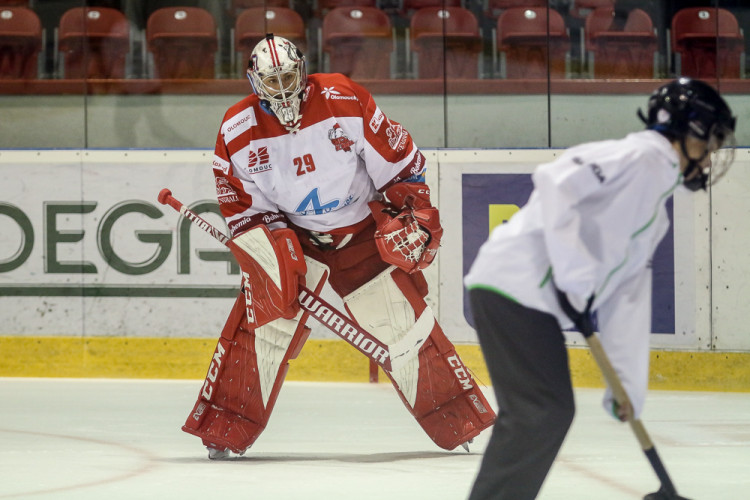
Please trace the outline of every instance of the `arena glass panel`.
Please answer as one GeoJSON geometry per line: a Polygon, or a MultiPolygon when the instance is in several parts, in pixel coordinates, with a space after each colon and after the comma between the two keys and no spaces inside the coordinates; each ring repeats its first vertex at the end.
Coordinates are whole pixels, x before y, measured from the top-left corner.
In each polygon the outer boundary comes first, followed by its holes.
{"type": "MultiPolygon", "coordinates": [[[[739,0],[722,0],[715,6],[711,0],[577,0],[475,0],[419,2],[420,9],[407,9],[412,2],[377,0],[381,21],[371,22],[368,7],[347,7],[337,25],[331,21],[335,9],[314,9],[315,3],[290,0],[285,6],[268,3],[258,30],[285,33],[306,50],[308,72],[342,71],[368,88],[385,114],[402,123],[424,148],[563,148],[579,142],[617,136],[642,127],[635,114],[650,92],[668,79],[690,70],[717,85],[740,116],[748,106],[747,56],[750,37],[744,35],[750,25],[750,9],[739,0]],[[694,22],[708,28],[703,39],[678,38],[673,27],[676,14],[686,9],[697,9],[694,22]],[[302,33],[287,18],[293,14],[303,21],[302,33]]],[[[43,40],[35,78],[0,77],[0,96],[5,117],[0,123],[1,148],[212,148],[224,110],[251,92],[245,74],[247,51],[254,38],[238,31],[243,2],[194,1],[182,1],[176,10],[170,2],[66,1],[29,3],[43,26],[43,40]],[[159,29],[174,41],[180,29],[192,43],[164,49],[159,29]],[[71,30],[61,25],[67,11],[85,6],[71,30]],[[148,24],[160,8],[172,8],[166,22],[148,24]],[[201,16],[212,23],[183,24],[201,16]],[[110,20],[114,10],[122,16],[110,20]]],[[[750,135],[740,124],[738,144],[750,145],[750,135]]],[[[9,17],[5,8],[0,19],[9,17]]]]}

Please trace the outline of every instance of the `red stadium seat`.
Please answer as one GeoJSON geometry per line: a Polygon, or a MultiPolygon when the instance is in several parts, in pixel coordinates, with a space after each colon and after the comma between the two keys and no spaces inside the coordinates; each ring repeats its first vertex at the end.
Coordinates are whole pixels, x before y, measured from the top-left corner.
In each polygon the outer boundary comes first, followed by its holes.
{"type": "Polygon", "coordinates": [[[260,7],[247,9],[241,12],[235,24],[235,51],[241,53],[240,65],[246,64],[254,47],[268,32],[288,39],[298,47],[304,54],[307,50],[307,43],[305,26],[303,18],[296,11],[286,8],[276,8],[272,7],[264,8],[260,7]]]}
{"type": "Polygon", "coordinates": [[[382,11],[373,7],[340,7],[332,10],[323,18],[322,31],[323,52],[327,53],[329,62],[327,71],[344,74],[354,79],[385,79],[391,77],[391,55],[393,51],[393,31],[389,17],[382,11]]]}
{"type": "Polygon", "coordinates": [[[494,18],[498,17],[504,10],[517,7],[546,7],[547,3],[547,0],[488,0],[487,7],[487,11],[488,15],[494,18]]]}
{"type": "Polygon", "coordinates": [[[153,69],[155,78],[173,79],[194,78],[212,79],[215,75],[215,58],[218,45],[215,20],[209,12],[201,8],[193,7],[166,7],[154,11],[148,18],[146,31],[148,47],[153,55],[153,69]]]}
{"type": "Polygon", "coordinates": [[[426,79],[437,78],[478,78],[479,55],[482,50],[482,40],[477,19],[470,10],[459,7],[427,7],[417,11],[412,15],[410,23],[410,37],[412,49],[417,55],[417,77],[426,79]]]}
{"type": "Polygon", "coordinates": [[[29,7],[29,0],[0,0],[0,8],[9,7],[29,7]]]}
{"type": "Polygon", "coordinates": [[[293,8],[291,0],[231,0],[231,4],[230,13],[231,19],[237,19],[241,12],[247,9],[254,8],[293,8]]]}
{"type": "Polygon", "coordinates": [[[739,28],[736,17],[729,11],[724,9],[695,7],[682,9],[675,14],[672,19],[671,41],[673,50],[676,55],[675,73],[696,78],[740,78],[741,62],[743,55],[744,38],[739,28]]]}
{"type": "Polygon", "coordinates": [[[232,8],[237,11],[252,8],[280,7],[285,8],[291,8],[290,1],[288,0],[232,0],[232,8]]]}
{"type": "Polygon", "coordinates": [[[585,27],[585,37],[587,49],[593,58],[593,66],[589,69],[594,78],[645,79],[654,78],[654,62],[657,49],[657,41],[652,20],[646,12],[640,9],[635,9],[629,12],[622,30],[614,30],[612,25],[614,17],[614,8],[601,8],[595,10],[586,18],[585,27]]]}
{"type": "Polygon", "coordinates": [[[377,7],[377,0],[317,0],[317,9],[319,14],[325,15],[329,11],[336,8],[345,7],[377,7]]]}
{"type": "Polygon", "coordinates": [[[423,8],[432,7],[461,7],[461,0],[402,0],[403,5],[402,9],[404,13],[409,13],[423,8]]]}
{"type": "Polygon", "coordinates": [[[58,49],[62,57],[62,75],[66,78],[97,78],[114,79],[125,78],[127,58],[130,50],[130,24],[124,14],[118,10],[104,7],[76,7],[66,11],[60,19],[58,31],[58,49]]]}
{"type": "Polygon", "coordinates": [[[0,79],[29,79],[36,78],[38,74],[37,68],[38,58],[42,45],[42,30],[41,23],[38,17],[32,10],[22,7],[0,8],[0,79]]]}
{"type": "Polygon", "coordinates": [[[547,78],[549,61],[550,78],[564,78],[566,74],[566,64],[570,41],[562,16],[555,10],[549,9],[549,33],[547,18],[548,9],[544,7],[524,8],[519,7],[505,10],[497,20],[497,40],[498,48],[504,55],[504,69],[505,77],[510,79],[525,78],[547,78]]]}
{"type": "Polygon", "coordinates": [[[614,8],[615,6],[616,0],[576,0],[571,3],[571,7],[568,12],[569,16],[583,20],[587,18],[594,10],[602,8],[614,8]]]}

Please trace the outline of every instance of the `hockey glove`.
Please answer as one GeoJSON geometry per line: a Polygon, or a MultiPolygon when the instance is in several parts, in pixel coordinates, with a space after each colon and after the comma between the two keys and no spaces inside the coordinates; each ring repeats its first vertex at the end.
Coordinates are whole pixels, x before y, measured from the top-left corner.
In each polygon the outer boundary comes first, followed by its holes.
{"type": "Polygon", "coordinates": [[[558,302],[563,311],[574,324],[577,330],[586,338],[590,337],[594,332],[593,318],[592,317],[591,309],[595,296],[592,294],[589,298],[583,311],[579,311],[572,306],[566,294],[562,291],[556,288],[556,291],[558,302]]]}
{"type": "Polygon", "coordinates": [[[387,204],[381,201],[371,201],[369,205],[376,223],[375,241],[382,259],[386,262],[396,266],[408,273],[415,273],[427,267],[436,257],[443,231],[440,223],[438,210],[430,205],[429,189],[424,183],[398,183],[388,188],[384,193],[389,203],[387,204]]]}

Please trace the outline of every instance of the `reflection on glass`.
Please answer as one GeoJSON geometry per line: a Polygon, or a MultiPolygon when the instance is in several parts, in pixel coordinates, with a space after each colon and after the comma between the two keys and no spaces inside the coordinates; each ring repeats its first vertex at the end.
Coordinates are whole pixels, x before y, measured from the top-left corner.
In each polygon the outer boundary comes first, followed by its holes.
{"type": "MultiPolygon", "coordinates": [[[[341,72],[365,84],[385,107],[399,108],[416,121],[410,128],[424,147],[545,147],[585,141],[588,114],[582,109],[605,110],[625,128],[631,118],[612,114],[625,101],[648,94],[663,79],[684,75],[701,78],[740,98],[750,93],[745,63],[750,50],[750,4],[743,0],[424,0],[188,0],[130,1],[40,0],[0,6],[0,97],[5,120],[0,120],[0,147],[35,147],[59,139],[59,147],[210,147],[217,123],[203,121],[205,109],[221,108],[251,92],[244,73],[251,48],[269,31],[292,40],[305,54],[309,72],[341,72]],[[41,137],[33,108],[44,103],[49,125],[61,133],[41,137]],[[499,116],[524,115],[524,124],[510,130],[499,116]],[[159,131],[144,140],[143,123],[159,131]],[[569,138],[559,130],[583,136],[569,138]],[[583,127],[568,126],[581,120],[583,127]]],[[[740,131],[738,139],[750,143],[740,131]]]]}
{"type": "Polygon", "coordinates": [[[743,63],[744,40],[736,17],[729,10],[718,8],[694,7],[679,10],[671,20],[671,41],[675,56],[675,74],[701,78],[739,78],[741,74],[740,69],[743,63]]]}
{"type": "Polygon", "coordinates": [[[565,78],[567,74],[568,55],[570,46],[568,35],[563,18],[557,11],[543,7],[515,7],[504,10],[498,19],[497,26],[497,41],[500,54],[500,77],[505,78],[529,78],[534,79],[547,78],[548,74],[552,78],[565,78]]]}
{"type": "Polygon", "coordinates": [[[57,34],[59,55],[58,72],[60,77],[67,78],[116,79],[126,77],[126,62],[130,49],[130,25],[124,14],[118,10],[104,7],[92,8],[77,7],[66,11],[61,18],[57,34]]]}
{"type": "Polygon", "coordinates": [[[392,77],[393,33],[390,19],[386,13],[374,7],[341,7],[329,11],[322,20],[322,42],[325,61],[323,68],[324,72],[342,73],[354,79],[386,79],[392,77]]]}

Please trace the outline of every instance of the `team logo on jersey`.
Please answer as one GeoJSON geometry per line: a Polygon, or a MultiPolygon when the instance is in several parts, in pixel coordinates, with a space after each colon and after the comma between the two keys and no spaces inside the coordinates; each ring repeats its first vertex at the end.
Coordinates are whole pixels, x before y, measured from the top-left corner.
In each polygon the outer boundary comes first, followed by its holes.
{"type": "Polygon", "coordinates": [[[414,164],[410,170],[410,173],[413,178],[419,177],[423,175],[424,167],[422,163],[423,155],[417,152],[414,164]]]}
{"type": "Polygon", "coordinates": [[[405,144],[406,140],[408,136],[406,132],[400,124],[388,120],[389,127],[386,130],[386,134],[388,138],[388,142],[391,149],[398,151],[402,150],[405,144]]]}
{"type": "Polygon", "coordinates": [[[378,132],[385,117],[381,110],[377,106],[375,111],[369,123],[370,129],[371,127],[372,132],[376,134],[378,132]]]}
{"type": "Polygon", "coordinates": [[[325,95],[326,99],[333,100],[358,100],[356,96],[349,96],[341,95],[341,93],[332,86],[330,87],[323,87],[323,90],[321,91],[321,95],[325,95]]]}
{"type": "Polygon", "coordinates": [[[325,202],[321,201],[319,193],[319,188],[316,187],[304,197],[295,210],[296,214],[303,216],[310,215],[322,215],[349,205],[356,201],[352,195],[349,195],[343,202],[339,199],[335,199],[325,202]]]}
{"type": "Polygon", "coordinates": [[[354,141],[350,140],[343,131],[337,122],[328,132],[328,137],[331,142],[335,147],[335,151],[340,151],[351,152],[351,146],[354,145],[354,141]]]}
{"type": "Polygon", "coordinates": [[[332,95],[333,96],[339,96],[341,92],[339,92],[332,87],[324,87],[322,92],[320,94],[325,95],[326,99],[330,99],[332,95]]]}
{"type": "Polygon", "coordinates": [[[217,156],[214,156],[212,163],[213,168],[221,171],[224,175],[228,175],[230,168],[230,163],[224,160],[217,156]]]}
{"type": "Polygon", "coordinates": [[[218,177],[216,179],[216,186],[217,196],[219,203],[231,203],[239,201],[238,196],[236,192],[231,186],[226,178],[218,177]]]}
{"type": "Polygon", "coordinates": [[[257,121],[254,110],[253,108],[249,108],[234,116],[222,125],[222,132],[225,142],[228,143],[244,132],[257,125],[257,121]]]}
{"type": "Polygon", "coordinates": [[[261,147],[256,151],[250,150],[248,154],[248,168],[247,170],[250,175],[266,171],[271,170],[272,166],[269,162],[269,154],[266,147],[261,147]]]}

